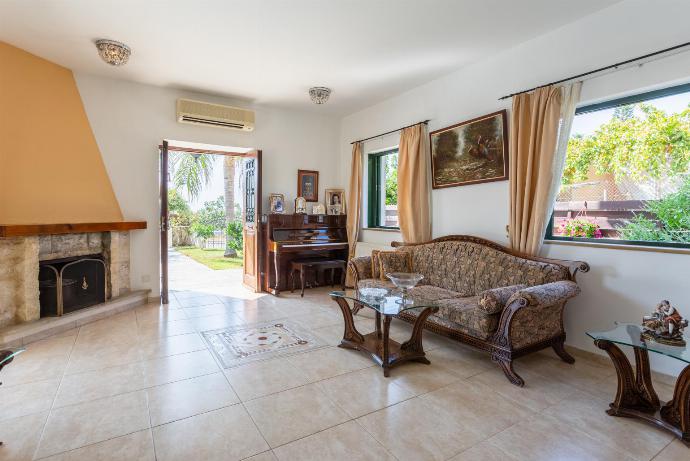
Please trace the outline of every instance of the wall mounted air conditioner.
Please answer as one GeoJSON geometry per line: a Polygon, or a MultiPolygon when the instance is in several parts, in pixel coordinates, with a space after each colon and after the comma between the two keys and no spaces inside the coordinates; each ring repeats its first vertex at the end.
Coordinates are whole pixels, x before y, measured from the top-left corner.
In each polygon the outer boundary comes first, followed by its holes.
{"type": "Polygon", "coordinates": [[[220,127],[249,132],[254,130],[255,122],[255,115],[254,111],[234,107],[183,99],[177,99],[177,118],[178,122],[220,127]]]}

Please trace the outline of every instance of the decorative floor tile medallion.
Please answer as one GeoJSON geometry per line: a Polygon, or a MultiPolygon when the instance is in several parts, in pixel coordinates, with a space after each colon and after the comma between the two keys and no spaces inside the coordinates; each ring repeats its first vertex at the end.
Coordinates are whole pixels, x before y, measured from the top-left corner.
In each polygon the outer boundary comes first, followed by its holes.
{"type": "Polygon", "coordinates": [[[294,354],[325,347],[323,342],[297,325],[288,321],[277,320],[255,324],[202,332],[203,337],[225,368],[230,368],[254,361],[265,360],[279,356],[294,354]]]}

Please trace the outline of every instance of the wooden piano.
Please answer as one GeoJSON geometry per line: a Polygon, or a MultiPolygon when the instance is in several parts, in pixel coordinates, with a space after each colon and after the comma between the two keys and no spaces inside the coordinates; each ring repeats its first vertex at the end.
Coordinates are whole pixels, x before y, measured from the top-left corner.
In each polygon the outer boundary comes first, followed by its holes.
{"type": "Polygon", "coordinates": [[[264,216],[265,221],[262,225],[263,235],[262,240],[266,246],[263,251],[265,272],[263,278],[263,290],[276,295],[287,288],[287,277],[290,261],[297,259],[322,258],[348,260],[348,248],[346,226],[346,215],[269,214],[264,216]]]}

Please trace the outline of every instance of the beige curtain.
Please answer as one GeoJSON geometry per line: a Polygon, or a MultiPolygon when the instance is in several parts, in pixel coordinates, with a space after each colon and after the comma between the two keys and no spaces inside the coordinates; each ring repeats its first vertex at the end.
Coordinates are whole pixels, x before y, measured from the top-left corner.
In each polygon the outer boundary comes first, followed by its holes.
{"type": "MultiPolygon", "coordinates": [[[[361,202],[363,173],[362,144],[360,141],[353,144],[352,153],[351,174],[348,193],[347,208],[348,206],[347,223],[347,230],[349,249],[349,259],[354,257],[360,226],[361,202]]],[[[353,286],[352,276],[348,270],[346,282],[346,286],[353,286]]]]}
{"type": "Polygon", "coordinates": [[[545,210],[550,209],[552,200],[549,196],[554,174],[554,161],[558,137],[562,100],[561,87],[544,87],[531,92],[518,95],[513,98],[510,129],[509,176],[510,198],[510,241],[512,248],[521,252],[533,255],[538,253],[542,245],[546,223],[545,210]]]}
{"type": "Polygon", "coordinates": [[[414,126],[403,129],[400,136],[398,166],[398,209],[399,225],[404,243],[416,243],[431,240],[431,193],[430,158],[426,124],[419,124],[414,126]]]}

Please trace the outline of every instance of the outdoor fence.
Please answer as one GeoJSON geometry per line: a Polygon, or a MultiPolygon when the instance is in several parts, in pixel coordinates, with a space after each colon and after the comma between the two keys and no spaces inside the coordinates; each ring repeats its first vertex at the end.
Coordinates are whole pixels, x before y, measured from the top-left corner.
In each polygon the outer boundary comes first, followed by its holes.
{"type": "Polygon", "coordinates": [[[656,218],[654,214],[645,211],[647,201],[643,200],[623,200],[619,201],[578,201],[556,202],[554,209],[554,221],[553,225],[554,233],[569,219],[584,215],[598,224],[604,238],[619,238],[619,233],[617,228],[623,227],[632,219],[637,215],[641,215],[653,220],[656,218]]]}

